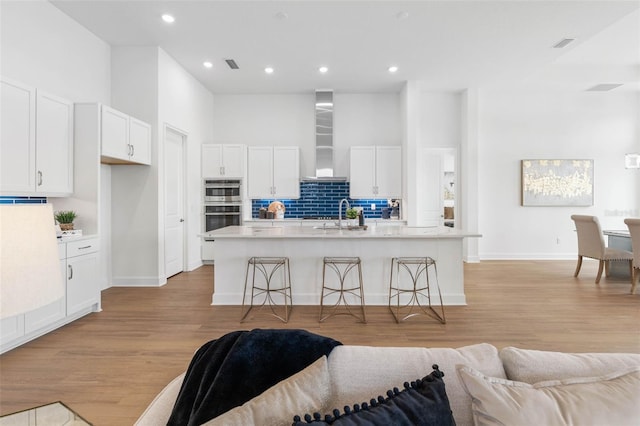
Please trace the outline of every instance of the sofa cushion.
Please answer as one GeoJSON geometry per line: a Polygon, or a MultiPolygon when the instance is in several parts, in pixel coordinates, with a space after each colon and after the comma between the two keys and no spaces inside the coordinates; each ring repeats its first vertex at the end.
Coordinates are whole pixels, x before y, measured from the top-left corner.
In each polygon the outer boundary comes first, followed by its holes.
{"type": "Polygon", "coordinates": [[[508,379],[533,384],[541,381],[579,377],[587,377],[598,376],[622,370],[628,367],[640,366],[640,354],[622,353],[567,353],[522,349],[511,347],[506,347],[499,352],[508,379]]]}
{"type": "Polygon", "coordinates": [[[307,368],[280,382],[244,404],[229,411],[205,423],[206,426],[253,425],[276,426],[291,426],[293,416],[297,413],[325,409],[329,400],[330,380],[327,365],[327,357],[323,356],[307,368]]]}
{"type": "Polygon", "coordinates": [[[429,373],[433,364],[437,364],[445,375],[447,394],[456,424],[460,426],[472,425],[471,400],[463,388],[456,370],[456,364],[469,365],[490,376],[506,378],[497,350],[494,346],[484,343],[455,349],[445,348],[389,347],[355,346],[339,346],[333,349],[328,358],[332,384],[331,407],[352,406],[368,400],[375,395],[384,395],[387,390],[411,378],[423,377],[429,373]]]}
{"type": "Polygon", "coordinates": [[[455,425],[447,396],[442,372],[434,365],[434,371],[423,378],[410,383],[404,382],[404,390],[400,391],[396,388],[387,391],[387,398],[379,396],[368,403],[356,404],[352,410],[346,408],[343,414],[336,408],[331,415],[325,415],[324,420],[318,412],[313,416],[306,414],[303,421],[299,416],[295,416],[293,426],[314,425],[355,426],[359,425],[374,426],[450,426],[455,425]]]}
{"type": "Polygon", "coordinates": [[[466,366],[459,366],[458,371],[466,389],[471,396],[474,421],[476,426],[513,425],[525,426],[550,425],[636,425],[640,416],[640,367],[603,376],[587,378],[583,377],[569,379],[548,381],[531,384],[486,376],[476,370],[466,366]]]}
{"type": "Polygon", "coordinates": [[[135,423],[135,426],[156,426],[162,424],[166,424],[185,376],[185,373],[182,373],[165,386],[159,394],[154,399],[135,423]]]}

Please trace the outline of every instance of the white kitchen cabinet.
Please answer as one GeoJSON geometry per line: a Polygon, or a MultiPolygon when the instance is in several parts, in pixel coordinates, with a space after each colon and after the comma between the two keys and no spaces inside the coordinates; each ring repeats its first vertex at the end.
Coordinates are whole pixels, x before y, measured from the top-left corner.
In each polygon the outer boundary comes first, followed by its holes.
{"type": "Polygon", "coordinates": [[[81,104],[95,107],[94,108],[100,109],[100,116],[101,120],[100,127],[101,159],[101,163],[114,164],[150,164],[151,140],[151,129],[150,125],[119,111],[105,105],[95,104],[81,104]]]}
{"type": "Polygon", "coordinates": [[[395,146],[358,146],[350,148],[350,197],[356,199],[395,198],[400,198],[402,194],[401,175],[401,147],[395,146]]]}
{"type": "Polygon", "coordinates": [[[98,269],[98,239],[87,239],[67,243],[66,276],[67,305],[66,308],[66,315],[72,315],[95,304],[99,303],[100,297],[100,290],[96,279],[95,279],[98,269]]]}
{"type": "Polygon", "coordinates": [[[130,149],[129,160],[134,163],[149,165],[151,164],[151,126],[145,122],[129,116],[129,141],[130,149]]]}
{"type": "Polygon", "coordinates": [[[0,115],[1,121],[0,151],[1,155],[0,176],[0,194],[10,195],[69,196],[73,191],[73,102],[19,83],[2,78],[1,83],[1,108],[0,115]]]}
{"type": "Polygon", "coordinates": [[[244,177],[245,146],[237,144],[202,144],[202,178],[235,178],[239,179],[244,177]]]}
{"type": "Polygon", "coordinates": [[[297,199],[300,195],[299,152],[298,147],[268,146],[249,146],[247,150],[247,193],[249,198],[254,199],[266,198],[271,199],[297,199]]]}
{"type": "Polygon", "coordinates": [[[98,239],[94,237],[86,237],[81,239],[58,243],[60,263],[60,271],[65,288],[65,296],[52,303],[31,311],[0,320],[0,354],[43,335],[75,320],[91,312],[100,311],[101,296],[96,277],[98,273],[98,239]]]}

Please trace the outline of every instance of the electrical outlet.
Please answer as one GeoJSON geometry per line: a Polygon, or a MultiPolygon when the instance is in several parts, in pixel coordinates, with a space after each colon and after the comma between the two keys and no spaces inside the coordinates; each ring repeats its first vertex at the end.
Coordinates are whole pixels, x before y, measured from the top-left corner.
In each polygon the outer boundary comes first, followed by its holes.
{"type": "Polygon", "coordinates": [[[375,203],[371,203],[371,210],[374,211],[376,210],[376,205],[375,203]]]}

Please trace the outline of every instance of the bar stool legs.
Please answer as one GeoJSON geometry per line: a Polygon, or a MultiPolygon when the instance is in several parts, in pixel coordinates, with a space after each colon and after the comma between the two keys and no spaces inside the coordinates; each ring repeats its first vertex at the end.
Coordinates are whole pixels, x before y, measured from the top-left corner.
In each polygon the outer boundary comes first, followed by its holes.
{"type": "Polygon", "coordinates": [[[254,306],[261,308],[268,304],[270,310],[270,314],[284,322],[288,322],[289,315],[292,308],[291,281],[289,263],[288,257],[252,257],[248,260],[245,278],[242,307],[242,316],[240,322],[244,321],[254,306]],[[274,287],[272,280],[277,271],[282,272],[282,281],[280,287],[274,287]],[[246,302],[249,271],[253,266],[250,300],[246,302]],[[264,279],[264,286],[256,285],[256,270],[259,271],[264,279]],[[274,296],[279,300],[283,300],[284,312],[281,314],[276,311],[276,307],[280,306],[274,298],[274,296]],[[254,299],[264,297],[260,304],[255,304],[254,299]],[[245,304],[249,304],[248,308],[245,313],[245,304]]]}
{"type": "MultiPolygon", "coordinates": [[[[397,323],[419,314],[423,313],[432,317],[444,324],[446,323],[443,303],[437,277],[437,269],[435,260],[429,257],[400,257],[391,259],[391,265],[389,299],[389,308],[397,323]],[[435,285],[439,297],[440,313],[435,310],[432,303],[431,285],[435,285]],[[407,273],[412,282],[411,288],[400,288],[400,273],[407,273]],[[425,277],[424,285],[418,282],[423,273],[425,277]],[[430,279],[429,269],[432,268],[434,279],[430,279]]],[[[436,305],[439,300],[434,300],[436,305]]]]}
{"type": "Polygon", "coordinates": [[[335,315],[346,314],[353,316],[362,322],[366,324],[365,306],[362,274],[361,261],[359,257],[324,257],[323,262],[323,269],[322,288],[320,308],[319,322],[322,322],[331,316],[335,315]],[[340,288],[327,287],[326,282],[326,272],[327,266],[334,270],[338,276],[340,288]],[[354,287],[345,288],[345,277],[357,266],[358,278],[358,285],[354,287]],[[337,301],[330,306],[325,306],[324,302],[326,298],[336,294],[338,295],[337,301]],[[350,299],[359,300],[360,304],[359,309],[356,305],[350,304],[345,295],[350,299]],[[339,306],[343,306],[346,309],[338,312],[339,306]],[[330,312],[324,315],[325,308],[330,312]],[[355,312],[360,309],[359,313],[355,312]]]}

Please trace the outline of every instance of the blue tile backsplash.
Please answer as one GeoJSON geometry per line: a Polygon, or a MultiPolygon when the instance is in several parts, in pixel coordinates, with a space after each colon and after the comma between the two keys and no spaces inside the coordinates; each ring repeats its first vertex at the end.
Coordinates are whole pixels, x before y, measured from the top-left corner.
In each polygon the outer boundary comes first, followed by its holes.
{"type": "MultiPolygon", "coordinates": [[[[381,218],[382,208],[387,206],[387,199],[365,199],[353,200],[349,198],[349,182],[300,182],[300,198],[295,200],[285,199],[278,200],[284,203],[286,209],[285,218],[301,218],[307,216],[338,216],[338,208],[340,200],[344,198],[348,199],[351,207],[362,207],[365,218],[381,218]],[[372,211],[371,207],[372,203],[376,205],[376,209],[372,211]]],[[[274,199],[254,199],[252,202],[252,218],[258,218],[258,212],[261,207],[267,208],[274,199]]]]}
{"type": "Polygon", "coordinates": [[[47,204],[47,197],[40,197],[18,196],[0,196],[0,204],[47,204]]]}

